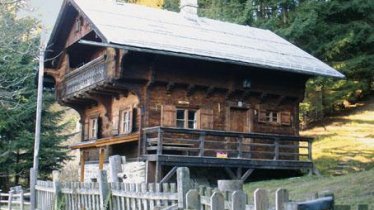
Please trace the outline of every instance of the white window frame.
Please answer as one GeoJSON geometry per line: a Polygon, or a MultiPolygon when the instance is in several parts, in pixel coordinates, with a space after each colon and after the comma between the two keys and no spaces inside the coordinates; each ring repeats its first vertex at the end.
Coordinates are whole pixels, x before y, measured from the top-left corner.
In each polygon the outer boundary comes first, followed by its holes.
{"type": "Polygon", "coordinates": [[[94,117],[89,119],[89,134],[88,138],[91,139],[97,139],[98,137],[98,117],[94,117]]]}
{"type": "Polygon", "coordinates": [[[281,122],[280,116],[280,112],[270,111],[266,111],[266,122],[271,123],[275,123],[280,124],[281,122]]]}
{"type": "Polygon", "coordinates": [[[128,134],[132,132],[131,119],[131,110],[129,109],[125,109],[120,112],[120,124],[119,133],[122,134],[128,134]]]}
{"type": "Polygon", "coordinates": [[[177,108],[176,111],[176,126],[180,128],[195,129],[197,129],[197,111],[192,109],[177,108]],[[178,111],[183,111],[183,119],[179,119],[178,116],[178,111]],[[189,115],[192,111],[194,116],[193,120],[191,120],[189,119],[189,115]],[[178,122],[183,122],[183,127],[178,126],[178,122]],[[189,127],[190,123],[191,121],[192,123],[193,127],[189,127]]]}

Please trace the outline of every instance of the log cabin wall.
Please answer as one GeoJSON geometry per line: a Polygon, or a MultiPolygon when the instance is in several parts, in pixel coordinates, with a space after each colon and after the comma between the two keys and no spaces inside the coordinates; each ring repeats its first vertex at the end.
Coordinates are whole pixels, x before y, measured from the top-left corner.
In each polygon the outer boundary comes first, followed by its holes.
{"type": "Polygon", "coordinates": [[[241,109],[246,110],[244,118],[253,118],[244,125],[240,126],[246,132],[251,131],[256,132],[286,134],[298,134],[298,104],[303,99],[306,77],[285,72],[277,72],[266,69],[246,68],[218,63],[213,63],[162,56],[157,56],[157,61],[149,59],[137,60],[139,56],[123,68],[123,78],[137,80],[152,80],[152,84],[146,89],[145,115],[144,127],[158,126],[163,124],[163,111],[170,112],[170,105],[173,109],[210,110],[212,125],[201,129],[234,130],[236,126],[230,125],[230,113],[241,109]],[[279,118],[279,121],[267,122],[263,118],[264,111],[273,112],[274,119],[279,118]],[[249,88],[244,88],[243,83],[246,79],[251,83],[249,88]],[[287,120],[286,124],[281,120],[287,120]],[[166,105],[168,110],[164,110],[166,105]]]}

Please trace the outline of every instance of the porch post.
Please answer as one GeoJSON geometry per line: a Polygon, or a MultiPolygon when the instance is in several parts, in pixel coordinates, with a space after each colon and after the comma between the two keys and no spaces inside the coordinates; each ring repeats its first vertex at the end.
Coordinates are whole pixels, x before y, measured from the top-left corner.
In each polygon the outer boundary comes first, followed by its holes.
{"type": "Polygon", "coordinates": [[[80,182],[84,182],[85,168],[85,155],[86,151],[80,151],[80,182]]]}
{"type": "Polygon", "coordinates": [[[99,149],[99,169],[100,171],[103,170],[104,166],[105,153],[105,149],[102,147],[100,148],[99,149]]]}

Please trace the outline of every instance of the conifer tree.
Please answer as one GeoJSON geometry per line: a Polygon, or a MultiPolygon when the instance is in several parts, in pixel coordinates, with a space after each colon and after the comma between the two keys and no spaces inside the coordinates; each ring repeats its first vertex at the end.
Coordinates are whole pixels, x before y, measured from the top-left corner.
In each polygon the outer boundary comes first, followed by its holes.
{"type": "MultiPolygon", "coordinates": [[[[33,161],[33,157],[36,102],[36,86],[35,79],[37,66],[38,42],[38,33],[40,30],[36,21],[30,18],[20,18],[15,16],[18,8],[22,2],[18,1],[6,2],[1,0],[0,5],[0,186],[5,189],[11,185],[26,184],[33,161]]],[[[48,174],[54,169],[60,168],[64,160],[68,159],[67,150],[60,145],[68,136],[62,135],[62,131],[66,128],[67,124],[58,124],[62,115],[62,111],[55,111],[51,108],[54,103],[54,97],[52,91],[45,91],[43,105],[42,132],[40,158],[40,173],[42,176],[48,174]]]]}

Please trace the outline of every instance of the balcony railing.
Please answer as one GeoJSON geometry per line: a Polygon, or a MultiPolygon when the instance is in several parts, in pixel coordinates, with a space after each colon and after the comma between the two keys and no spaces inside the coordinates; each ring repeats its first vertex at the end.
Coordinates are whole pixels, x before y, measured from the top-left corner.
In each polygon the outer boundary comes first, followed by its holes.
{"type": "Polygon", "coordinates": [[[312,162],[312,138],[296,136],[283,135],[259,133],[249,133],[213,130],[203,130],[176,128],[159,127],[143,128],[143,150],[145,155],[178,155],[200,157],[230,158],[243,159],[287,160],[298,161],[303,161],[312,162]]]}
{"type": "Polygon", "coordinates": [[[103,82],[107,79],[107,64],[108,62],[105,56],[101,56],[90,62],[80,67],[65,75],[63,83],[64,83],[64,87],[61,96],[64,97],[68,97],[85,90],[87,90],[103,82]]]}

